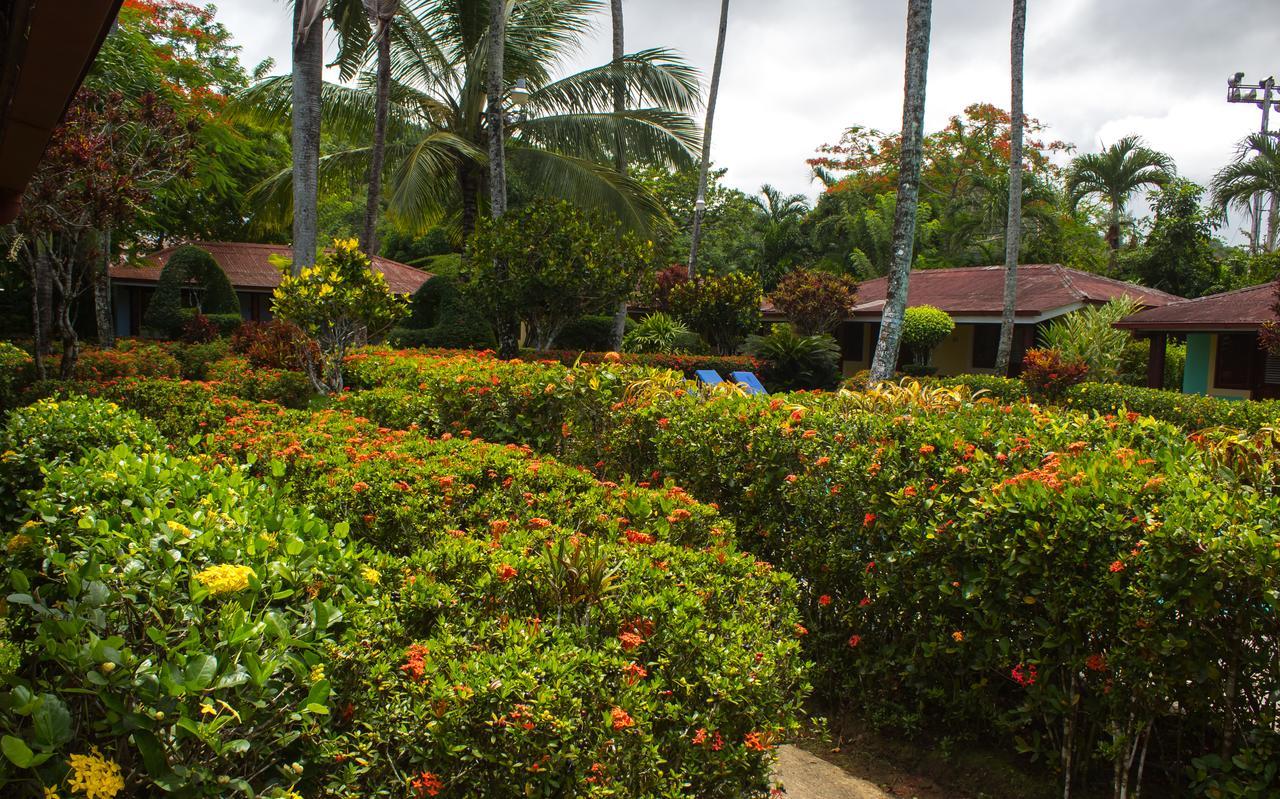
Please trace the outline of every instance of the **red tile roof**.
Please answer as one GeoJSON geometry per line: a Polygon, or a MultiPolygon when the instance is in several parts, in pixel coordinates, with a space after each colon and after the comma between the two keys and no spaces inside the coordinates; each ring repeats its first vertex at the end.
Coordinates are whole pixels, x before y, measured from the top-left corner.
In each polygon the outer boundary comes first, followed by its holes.
{"type": "Polygon", "coordinates": [[[1134,330],[1171,331],[1256,330],[1269,321],[1277,321],[1271,308],[1276,298],[1276,284],[1270,283],[1229,292],[1211,295],[1160,308],[1153,308],[1130,316],[1117,323],[1117,327],[1134,330]]]}
{"type": "MultiPolygon", "coordinates": [[[[210,253],[226,274],[235,288],[243,290],[271,291],[280,284],[281,274],[268,260],[273,254],[291,258],[293,250],[287,245],[215,242],[193,242],[194,245],[210,253]]],[[[376,256],[373,260],[375,268],[385,276],[392,291],[399,294],[411,294],[430,278],[431,274],[408,265],[376,256]]],[[[178,246],[163,249],[147,257],[148,266],[115,265],[109,269],[110,279],[140,283],[157,283],[163,266],[178,246]]]]}
{"type": "MultiPolygon", "coordinates": [[[[1183,298],[1153,289],[1053,264],[1034,264],[1018,266],[1016,315],[1027,317],[1036,317],[1081,304],[1101,304],[1124,295],[1147,307],[1158,307],[1184,302],[1183,298]]],[[[1000,316],[1003,310],[1004,266],[986,266],[912,271],[908,291],[908,306],[933,305],[954,316],[1000,316]]],[[[881,315],[887,292],[887,278],[881,277],[859,284],[857,303],[852,314],[853,318],[877,318],[881,315]]]]}

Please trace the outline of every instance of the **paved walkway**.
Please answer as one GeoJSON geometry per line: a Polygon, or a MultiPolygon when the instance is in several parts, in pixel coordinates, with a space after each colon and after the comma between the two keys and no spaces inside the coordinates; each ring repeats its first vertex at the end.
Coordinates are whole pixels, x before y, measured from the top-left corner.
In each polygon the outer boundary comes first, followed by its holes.
{"type": "Polygon", "coordinates": [[[779,747],[779,755],[776,767],[776,775],[785,788],[788,799],[891,799],[890,795],[883,792],[872,783],[853,777],[840,768],[810,753],[791,745],[779,747]]]}

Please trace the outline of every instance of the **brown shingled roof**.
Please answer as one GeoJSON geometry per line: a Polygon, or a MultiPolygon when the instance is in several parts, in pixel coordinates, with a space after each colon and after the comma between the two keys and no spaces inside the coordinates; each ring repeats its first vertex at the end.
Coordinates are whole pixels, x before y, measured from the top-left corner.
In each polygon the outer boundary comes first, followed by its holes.
{"type": "MultiPolygon", "coordinates": [[[[268,260],[273,254],[291,259],[292,249],[287,245],[216,242],[193,242],[194,246],[209,252],[227,275],[234,287],[241,290],[271,291],[280,284],[281,274],[268,260]]],[[[397,294],[412,294],[433,275],[405,264],[376,256],[373,260],[374,267],[386,277],[390,289],[397,294]]],[[[163,266],[178,246],[163,249],[147,257],[148,266],[115,265],[109,269],[110,279],[140,283],[157,283],[163,266]]]]}
{"type": "MultiPolygon", "coordinates": [[[[1183,298],[1153,289],[1053,264],[1035,264],[1018,266],[1016,315],[1034,317],[1079,304],[1101,304],[1124,295],[1147,307],[1160,307],[1184,302],[1183,298]]],[[[998,316],[1002,314],[1004,266],[986,266],[912,271],[909,285],[908,306],[933,305],[954,316],[998,316]]],[[[887,292],[887,278],[882,277],[860,283],[853,318],[880,317],[887,292]]]]}
{"type": "Polygon", "coordinates": [[[1153,308],[1130,316],[1117,323],[1117,327],[1130,330],[1173,331],[1257,330],[1267,321],[1277,321],[1271,307],[1275,300],[1276,284],[1271,283],[1203,297],[1160,308],[1153,308]]]}

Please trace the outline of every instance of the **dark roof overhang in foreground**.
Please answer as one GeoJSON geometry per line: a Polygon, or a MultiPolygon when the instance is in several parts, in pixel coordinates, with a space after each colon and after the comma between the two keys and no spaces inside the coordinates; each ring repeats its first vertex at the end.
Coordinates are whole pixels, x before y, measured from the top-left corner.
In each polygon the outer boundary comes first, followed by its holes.
{"type": "Polygon", "coordinates": [[[1270,283],[1229,292],[1211,295],[1159,308],[1151,308],[1128,317],[1115,324],[1118,328],[1141,332],[1179,332],[1254,331],[1276,319],[1271,307],[1275,301],[1276,284],[1270,283]]]}
{"type": "Polygon", "coordinates": [[[23,194],[40,161],[52,135],[93,62],[118,13],[123,0],[0,0],[0,225],[16,219],[23,194]]]}

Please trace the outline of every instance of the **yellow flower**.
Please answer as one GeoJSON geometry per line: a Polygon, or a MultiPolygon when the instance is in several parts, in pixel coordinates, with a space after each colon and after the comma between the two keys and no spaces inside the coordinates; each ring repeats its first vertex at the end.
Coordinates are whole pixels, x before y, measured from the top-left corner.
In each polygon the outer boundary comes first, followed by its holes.
{"type": "Polygon", "coordinates": [[[87,799],[112,799],[125,788],[119,765],[102,757],[96,746],[90,755],[82,755],[74,754],[70,756],[68,762],[71,772],[68,778],[68,785],[71,790],[83,793],[87,799]]]}
{"type": "Polygon", "coordinates": [[[29,536],[21,533],[16,533],[8,540],[6,548],[9,554],[14,554],[27,548],[33,543],[33,539],[29,536]]]}
{"type": "Polygon", "coordinates": [[[168,520],[167,525],[172,532],[177,533],[191,539],[195,534],[192,530],[181,523],[172,520],[168,520]]]}
{"type": "Polygon", "coordinates": [[[376,585],[380,584],[380,573],[376,570],[368,566],[364,566],[361,571],[362,578],[368,583],[372,585],[376,585]]]}
{"type": "Polygon", "coordinates": [[[200,705],[200,713],[203,715],[211,715],[216,716],[217,712],[212,703],[206,700],[200,705]]]}
{"type": "Polygon", "coordinates": [[[233,593],[244,590],[249,587],[249,579],[257,576],[251,567],[239,565],[222,564],[208,568],[195,575],[196,581],[203,585],[213,596],[217,596],[233,593]]]}
{"type": "Polygon", "coordinates": [[[43,787],[43,795],[44,799],[60,799],[56,789],[52,787],[43,787]]]}
{"type": "Polygon", "coordinates": [[[317,683],[325,679],[325,673],[324,664],[316,664],[310,671],[309,678],[311,683],[317,683]]]}

